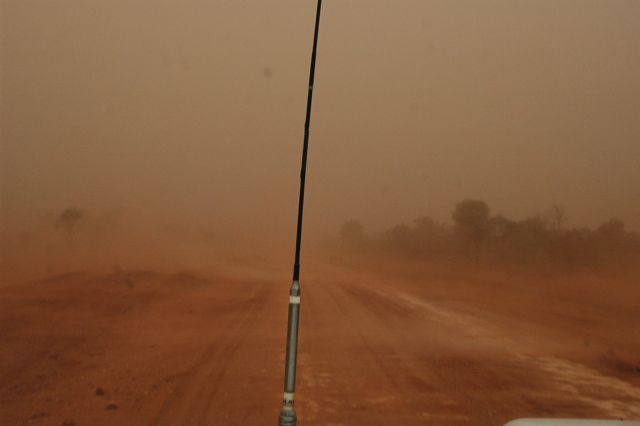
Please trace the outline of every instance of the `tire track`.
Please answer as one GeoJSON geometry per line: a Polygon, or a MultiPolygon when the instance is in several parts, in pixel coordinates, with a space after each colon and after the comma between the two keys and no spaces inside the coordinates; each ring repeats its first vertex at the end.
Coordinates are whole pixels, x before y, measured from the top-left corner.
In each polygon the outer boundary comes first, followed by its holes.
{"type": "Polygon", "coordinates": [[[410,321],[414,312],[391,300],[378,299],[375,295],[366,298],[358,297],[343,283],[333,287],[327,287],[327,292],[343,316],[349,320],[350,327],[357,336],[361,350],[371,362],[361,359],[363,365],[374,365],[366,371],[370,376],[375,371],[390,386],[383,386],[384,392],[376,397],[377,402],[387,406],[395,413],[392,419],[410,422],[418,421],[439,424],[446,420],[447,424],[468,424],[468,417],[458,409],[458,403],[433,385],[427,370],[418,368],[409,361],[418,359],[411,356],[411,351],[400,352],[395,348],[407,348],[406,336],[394,326],[395,322],[410,321]]]}
{"type": "Polygon", "coordinates": [[[234,356],[242,345],[251,329],[250,324],[254,322],[257,317],[256,313],[264,308],[271,290],[263,285],[258,293],[246,301],[246,307],[231,318],[228,322],[222,335],[208,346],[189,369],[178,385],[174,389],[161,407],[151,424],[160,426],[165,425],[209,425],[207,417],[216,396],[221,391],[220,386],[230,364],[234,361],[234,356]]]}
{"type": "MultiPolygon", "coordinates": [[[[410,309],[424,312],[427,318],[452,326],[473,339],[506,352],[514,364],[529,369],[534,377],[544,378],[546,391],[529,389],[534,392],[541,392],[534,399],[545,400],[548,405],[547,409],[560,404],[556,400],[566,399],[567,395],[571,395],[570,401],[563,404],[578,410],[583,406],[590,407],[605,416],[616,418],[632,418],[640,415],[640,411],[636,408],[640,403],[640,389],[628,382],[604,374],[581,364],[553,356],[529,354],[519,348],[517,343],[513,341],[494,324],[464,313],[434,305],[402,291],[390,291],[377,288],[370,289],[360,284],[344,283],[341,287],[348,293],[352,293],[364,308],[375,314],[385,303],[389,305],[388,313],[378,316],[387,321],[402,310],[396,305],[404,305],[406,309],[410,309]]],[[[495,375],[497,380],[508,379],[508,375],[501,373],[501,365],[495,365],[495,360],[478,355],[486,365],[486,369],[480,362],[467,362],[465,370],[475,369],[479,375],[495,375]]],[[[447,376],[447,384],[460,383],[454,387],[458,394],[464,397],[466,386],[466,376],[447,376]]],[[[527,382],[521,377],[522,382],[513,384],[527,390],[527,382]]],[[[441,362],[437,358],[428,361],[441,362]]],[[[444,360],[446,366],[449,362],[454,360],[444,360]]]]}

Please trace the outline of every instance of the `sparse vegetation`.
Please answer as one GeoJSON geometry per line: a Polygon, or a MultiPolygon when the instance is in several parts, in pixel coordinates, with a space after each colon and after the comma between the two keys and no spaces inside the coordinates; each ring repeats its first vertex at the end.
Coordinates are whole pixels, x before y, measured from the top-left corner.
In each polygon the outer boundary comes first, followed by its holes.
{"type": "Polygon", "coordinates": [[[555,269],[568,270],[595,269],[612,267],[622,268],[636,264],[640,261],[640,235],[625,229],[624,222],[613,218],[594,229],[565,227],[565,212],[560,206],[554,206],[546,213],[517,221],[498,214],[492,215],[489,207],[485,202],[477,200],[463,200],[454,207],[452,214],[452,225],[438,223],[427,216],[415,219],[412,225],[400,224],[380,233],[368,235],[360,223],[354,220],[344,223],[341,232],[342,240],[352,248],[364,248],[371,251],[400,254],[423,260],[465,260],[476,264],[489,265],[507,264],[548,270],[555,269]]]}

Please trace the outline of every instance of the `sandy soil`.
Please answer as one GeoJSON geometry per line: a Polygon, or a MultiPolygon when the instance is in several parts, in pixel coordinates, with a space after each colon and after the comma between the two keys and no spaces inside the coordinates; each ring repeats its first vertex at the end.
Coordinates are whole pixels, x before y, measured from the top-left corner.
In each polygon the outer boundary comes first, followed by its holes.
{"type": "MultiPolygon", "coordinates": [[[[640,418],[640,296],[634,281],[572,278],[543,281],[510,275],[431,270],[427,267],[346,265],[340,258],[304,265],[302,315],[297,405],[301,425],[500,425],[513,418],[535,416],[623,418],[640,418]]],[[[0,288],[0,425],[275,425],[281,399],[288,282],[283,274],[247,265],[252,274],[177,271],[163,272],[153,269],[73,272],[0,288]]]]}

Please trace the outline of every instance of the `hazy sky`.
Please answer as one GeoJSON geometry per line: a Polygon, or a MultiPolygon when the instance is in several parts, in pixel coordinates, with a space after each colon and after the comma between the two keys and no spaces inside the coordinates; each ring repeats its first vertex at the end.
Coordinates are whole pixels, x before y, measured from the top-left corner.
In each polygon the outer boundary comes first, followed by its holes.
{"type": "MultiPolygon", "coordinates": [[[[486,200],[494,211],[517,219],[542,212],[555,203],[565,207],[570,224],[592,226],[615,215],[640,231],[640,0],[530,0],[524,1],[324,0],[311,143],[305,228],[313,235],[335,230],[344,219],[361,218],[368,228],[382,228],[426,214],[447,221],[454,202],[470,197],[486,200]]],[[[315,1],[309,0],[146,1],[0,0],[0,111],[1,117],[0,190],[3,225],[17,229],[37,216],[73,205],[97,213],[120,209],[131,222],[195,224],[217,230],[293,230],[315,1]]]]}

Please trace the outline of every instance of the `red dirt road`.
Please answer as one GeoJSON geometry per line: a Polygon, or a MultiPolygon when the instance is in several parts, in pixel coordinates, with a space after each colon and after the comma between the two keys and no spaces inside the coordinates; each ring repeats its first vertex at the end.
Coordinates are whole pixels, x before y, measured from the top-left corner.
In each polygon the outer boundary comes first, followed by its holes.
{"type": "MultiPolygon", "coordinates": [[[[296,406],[301,425],[500,425],[513,418],[527,416],[583,416],[609,418],[640,418],[640,323],[638,299],[604,300],[597,297],[598,292],[584,292],[579,298],[565,296],[569,289],[547,290],[527,283],[475,282],[432,276],[392,278],[392,272],[371,274],[328,264],[306,270],[303,278],[302,317],[296,406]]],[[[52,277],[37,282],[0,288],[0,425],[275,425],[281,399],[288,282],[258,271],[250,278],[236,279],[221,275],[118,270],[110,273],[84,272],[52,277]]]]}

